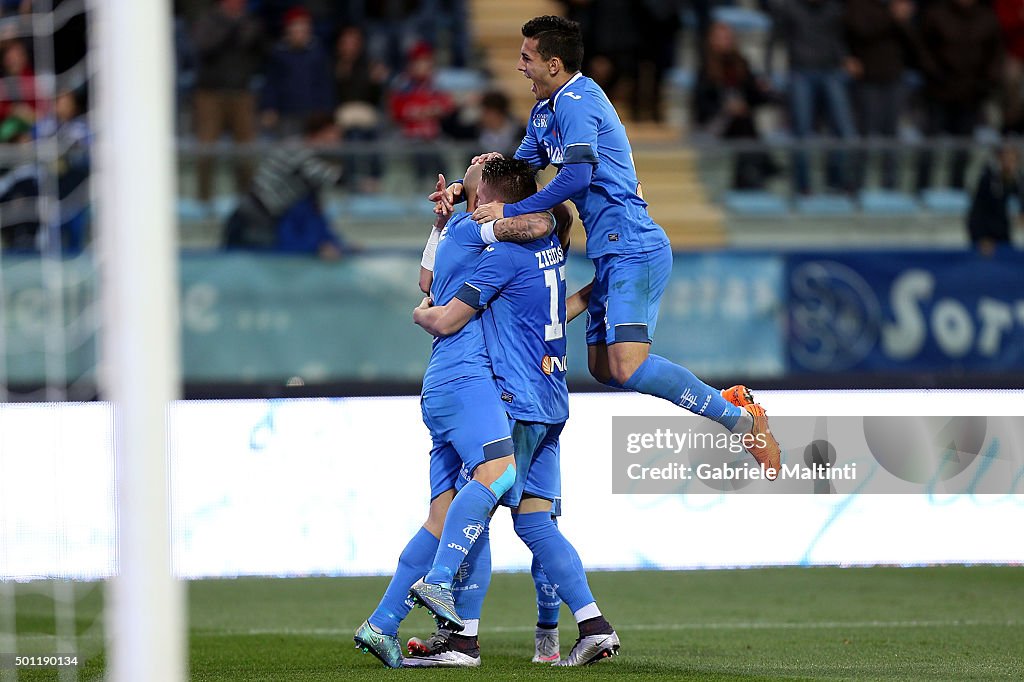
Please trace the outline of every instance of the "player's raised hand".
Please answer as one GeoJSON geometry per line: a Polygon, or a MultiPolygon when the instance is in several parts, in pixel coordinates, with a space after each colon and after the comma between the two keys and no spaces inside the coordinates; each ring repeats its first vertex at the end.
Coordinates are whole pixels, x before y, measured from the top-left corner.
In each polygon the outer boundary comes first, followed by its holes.
{"type": "Polygon", "coordinates": [[[497,220],[504,217],[503,213],[505,204],[500,202],[491,202],[491,203],[480,205],[474,212],[472,216],[473,220],[479,223],[487,222],[493,220],[497,220]]]}
{"type": "Polygon", "coordinates": [[[435,191],[428,196],[428,200],[435,202],[434,211],[435,214],[446,217],[453,213],[457,197],[461,197],[463,190],[463,184],[456,182],[446,187],[446,181],[443,174],[439,173],[437,182],[435,187],[435,191]]]}
{"type": "Polygon", "coordinates": [[[499,152],[490,152],[475,156],[471,161],[471,165],[483,164],[493,159],[503,158],[503,155],[499,152]]]}

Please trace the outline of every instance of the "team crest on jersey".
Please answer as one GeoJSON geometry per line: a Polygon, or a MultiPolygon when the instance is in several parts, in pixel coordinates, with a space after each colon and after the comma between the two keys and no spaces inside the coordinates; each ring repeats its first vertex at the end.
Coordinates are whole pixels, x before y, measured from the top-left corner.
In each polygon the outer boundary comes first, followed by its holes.
{"type": "Polygon", "coordinates": [[[463,530],[465,536],[471,543],[476,541],[484,529],[481,523],[467,525],[463,530]]]}
{"type": "Polygon", "coordinates": [[[558,357],[545,355],[542,359],[541,366],[542,372],[546,375],[550,375],[557,371],[563,373],[567,371],[567,356],[558,357]]]}

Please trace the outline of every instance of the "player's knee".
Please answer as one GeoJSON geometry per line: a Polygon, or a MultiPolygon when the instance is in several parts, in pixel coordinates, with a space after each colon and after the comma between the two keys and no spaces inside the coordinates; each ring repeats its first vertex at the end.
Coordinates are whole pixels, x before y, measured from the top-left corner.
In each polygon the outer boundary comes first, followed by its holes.
{"type": "Polygon", "coordinates": [[[500,497],[514,485],[516,476],[515,459],[510,455],[482,463],[474,470],[473,479],[490,488],[496,497],[500,497]]]}
{"type": "Polygon", "coordinates": [[[440,539],[443,529],[444,518],[436,519],[429,517],[423,525],[424,529],[436,538],[440,539]]]}
{"type": "Polygon", "coordinates": [[[612,362],[610,365],[610,374],[611,380],[621,386],[625,385],[633,375],[639,367],[639,364],[628,362],[612,362]]]}
{"type": "MultiPolygon", "coordinates": [[[[629,348],[627,352],[624,348],[621,352],[610,352],[608,360],[610,376],[613,381],[624,386],[648,357],[647,347],[645,346],[639,349],[629,348]]],[[[639,344],[625,344],[630,346],[634,346],[639,344]]]]}
{"type": "Polygon", "coordinates": [[[451,503],[454,497],[455,491],[451,489],[442,493],[431,500],[427,519],[423,525],[423,528],[436,537],[440,538],[447,513],[451,503]]]}
{"type": "Polygon", "coordinates": [[[520,513],[513,516],[513,526],[516,533],[525,544],[530,547],[539,539],[546,536],[554,528],[554,524],[549,513],[520,513]]]}
{"type": "Polygon", "coordinates": [[[610,383],[612,379],[611,371],[606,367],[598,367],[590,366],[590,372],[593,378],[599,382],[606,385],[610,383]]]}

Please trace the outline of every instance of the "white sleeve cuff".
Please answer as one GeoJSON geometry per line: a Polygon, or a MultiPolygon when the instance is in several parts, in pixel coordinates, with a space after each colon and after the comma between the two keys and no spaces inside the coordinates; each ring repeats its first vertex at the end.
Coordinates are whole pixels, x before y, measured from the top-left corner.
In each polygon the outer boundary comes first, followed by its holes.
{"type": "Polygon", "coordinates": [[[491,220],[491,221],[484,223],[480,226],[482,240],[487,244],[492,244],[497,242],[498,240],[495,236],[494,229],[496,220],[491,220]]]}
{"type": "Polygon", "coordinates": [[[429,271],[433,272],[437,246],[439,242],[440,231],[433,228],[424,248],[421,260],[421,267],[429,271]]]}

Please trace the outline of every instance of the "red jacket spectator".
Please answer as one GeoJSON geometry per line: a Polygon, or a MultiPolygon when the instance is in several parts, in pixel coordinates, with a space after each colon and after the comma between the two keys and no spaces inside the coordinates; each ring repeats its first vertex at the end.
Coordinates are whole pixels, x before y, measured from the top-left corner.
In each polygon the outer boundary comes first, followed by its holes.
{"type": "Polygon", "coordinates": [[[1024,0],[995,0],[994,7],[998,19],[1002,29],[1003,38],[1007,53],[1019,61],[1024,61],[1024,0]]]}
{"type": "Polygon", "coordinates": [[[32,70],[25,45],[19,41],[11,41],[4,47],[2,55],[2,79],[0,79],[0,122],[13,114],[30,123],[34,122],[41,104],[37,97],[36,79],[32,70]]]}
{"type": "Polygon", "coordinates": [[[439,138],[441,131],[441,120],[452,113],[455,107],[453,100],[448,94],[436,89],[433,84],[434,60],[430,47],[424,43],[419,43],[410,51],[408,67],[393,89],[390,100],[390,107],[392,118],[405,137],[418,140],[433,140],[439,138]]]}

